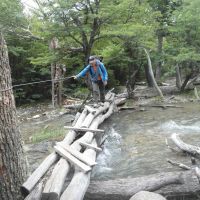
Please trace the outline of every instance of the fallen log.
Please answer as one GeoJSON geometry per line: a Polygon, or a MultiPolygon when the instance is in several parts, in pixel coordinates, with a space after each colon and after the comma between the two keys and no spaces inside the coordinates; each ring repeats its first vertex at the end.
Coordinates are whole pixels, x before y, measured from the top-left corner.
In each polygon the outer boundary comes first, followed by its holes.
{"type": "Polygon", "coordinates": [[[180,138],[178,134],[174,133],[171,135],[172,142],[173,141],[176,145],[176,146],[182,150],[183,151],[191,154],[195,156],[196,155],[200,156],[200,148],[196,146],[184,143],[180,138]]]}
{"type": "Polygon", "coordinates": [[[142,190],[155,192],[167,197],[168,200],[173,200],[177,197],[186,197],[200,193],[200,189],[198,180],[193,170],[189,170],[184,172],[169,172],[151,175],[146,176],[137,178],[132,178],[120,179],[104,181],[91,181],[90,185],[87,192],[85,196],[85,200],[111,200],[109,199],[116,200],[122,200],[120,199],[126,200],[130,199],[133,195],[142,190]]]}
{"type": "Polygon", "coordinates": [[[155,105],[143,104],[138,105],[141,107],[156,107],[165,109],[166,108],[183,108],[183,106],[171,105],[155,105]]]}

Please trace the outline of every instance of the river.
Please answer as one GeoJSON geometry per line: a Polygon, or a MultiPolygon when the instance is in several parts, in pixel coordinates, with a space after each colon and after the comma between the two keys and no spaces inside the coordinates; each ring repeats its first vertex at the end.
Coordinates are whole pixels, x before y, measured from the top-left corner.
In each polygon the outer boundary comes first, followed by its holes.
{"type": "MultiPolygon", "coordinates": [[[[180,170],[166,162],[167,157],[172,160],[181,162],[187,165],[191,165],[189,158],[182,154],[173,152],[166,147],[165,138],[168,138],[169,144],[174,147],[174,145],[169,138],[173,132],[180,134],[181,139],[190,144],[200,145],[199,135],[200,137],[200,104],[196,103],[182,103],[183,108],[169,108],[167,109],[148,107],[143,111],[135,111],[131,110],[127,111],[121,111],[113,115],[100,127],[106,130],[108,137],[103,146],[103,151],[98,155],[97,160],[98,165],[94,167],[92,174],[92,179],[99,180],[106,180],[111,179],[142,176],[159,172],[180,170]]],[[[24,138],[28,141],[28,139],[33,137],[36,132],[43,130],[48,126],[48,130],[59,130],[64,132],[63,127],[65,125],[70,124],[71,119],[73,119],[73,115],[60,113],[49,109],[49,114],[42,115],[46,109],[37,108],[39,110],[33,114],[41,113],[42,117],[36,119],[26,120],[21,123],[20,127],[24,138]]],[[[25,147],[30,165],[30,171],[33,171],[39,164],[53,149],[55,141],[51,139],[52,140],[46,140],[32,144],[26,144],[25,147]]],[[[22,109],[18,113],[23,114],[22,109]]]]}

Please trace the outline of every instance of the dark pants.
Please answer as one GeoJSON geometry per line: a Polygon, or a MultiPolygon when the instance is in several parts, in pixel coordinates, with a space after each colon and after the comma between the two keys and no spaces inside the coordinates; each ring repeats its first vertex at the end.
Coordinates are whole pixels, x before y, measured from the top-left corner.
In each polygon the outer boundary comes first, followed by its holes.
{"type": "Polygon", "coordinates": [[[106,101],[105,100],[105,87],[102,81],[103,80],[99,80],[96,82],[92,82],[93,92],[93,97],[95,102],[98,102],[100,100],[102,102],[106,101]]]}

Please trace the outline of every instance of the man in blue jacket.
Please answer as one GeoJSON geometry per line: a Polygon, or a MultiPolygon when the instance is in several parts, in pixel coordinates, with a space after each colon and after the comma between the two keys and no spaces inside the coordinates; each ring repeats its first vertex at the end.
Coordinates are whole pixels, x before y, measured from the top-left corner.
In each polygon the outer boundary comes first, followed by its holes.
{"type": "Polygon", "coordinates": [[[98,102],[99,100],[102,102],[106,101],[105,100],[105,86],[107,85],[108,75],[103,63],[98,60],[95,56],[90,56],[89,59],[89,63],[78,75],[74,76],[74,79],[79,79],[77,78],[83,77],[89,72],[91,79],[93,91],[93,97],[95,102],[98,102]]]}

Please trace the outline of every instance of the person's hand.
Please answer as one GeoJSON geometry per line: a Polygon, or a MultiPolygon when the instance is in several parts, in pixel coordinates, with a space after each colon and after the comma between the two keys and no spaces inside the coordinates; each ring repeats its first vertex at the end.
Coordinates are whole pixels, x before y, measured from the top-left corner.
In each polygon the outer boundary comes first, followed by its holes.
{"type": "Polygon", "coordinates": [[[107,81],[105,81],[103,83],[105,87],[107,85],[107,81]]]}

